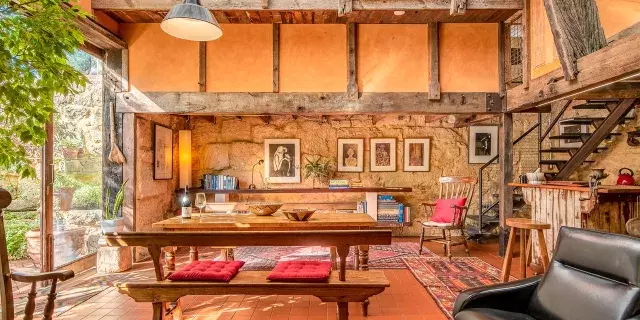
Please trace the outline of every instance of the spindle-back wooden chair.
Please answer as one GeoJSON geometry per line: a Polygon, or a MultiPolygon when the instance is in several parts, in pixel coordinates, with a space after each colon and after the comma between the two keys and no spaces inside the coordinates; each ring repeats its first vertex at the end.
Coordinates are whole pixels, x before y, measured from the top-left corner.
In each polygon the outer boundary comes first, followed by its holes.
{"type": "Polygon", "coordinates": [[[31,320],[35,311],[36,286],[38,282],[45,281],[51,281],[50,291],[48,295],[48,299],[43,312],[43,319],[48,320],[52,319],[54,308],[54,301],[56,297],[56,291],[57,281],[64,281],[73,277],[74,271],[57,271],[45,273],[31,274],[19,272],[11,272],[9,266],[9,262],[4,224],[4,219],[3,210],[8,207],[12,200],[9,192],[0,188],[0,289],[1,309],[2,320],[14,320],[14,307],[12,281],[31,283],[31,289],[28,295],[28,300],[25,307],[25,320],[31,320]]]}
{"type": "MultiPolygon", "coordinates": [[[[468,256],[469,252],[465,227],[466,217],[469,205],[472,202],[478,180],[476,177],[439,177],[440,186],[439,199],[452,199],[467,198],[465,206],[461,206],[451,205],[455,213],[454,218],[452,223],[435,222],[430,220],[422,222],[422,231],[420,241],[420,255],[422,252],[422,246],[424,242],[434,242],[441,243],[445,251],[445,255],[451,260],[451,246],[459,245],[463,245],[468,256]],[[429,229],[437,229],[442,231],[442,237],[431,237],[425,238],[425,232],[429,229]],[[461,239],[454,241],[451,234],[451,230],[459,230],[461,235],[461,239]]],[[[422,203],[426,213],[430,210],[432,216],[436,205],[435,201],[422,203]]]]}

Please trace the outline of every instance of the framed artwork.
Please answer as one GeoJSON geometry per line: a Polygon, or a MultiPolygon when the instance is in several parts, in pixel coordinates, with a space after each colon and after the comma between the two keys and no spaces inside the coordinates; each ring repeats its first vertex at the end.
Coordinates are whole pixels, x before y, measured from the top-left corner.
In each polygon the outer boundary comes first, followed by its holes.
{"type": "Polygon", "coordinates": [[[394,172],[397,170],[396,163],[396,138],[370,138],[370,171],[375,172],[394,172]]]}
{"type": "Polygon", "coordinates": [[[430,168],[430,138],[404,138],[404,172],[428,172],[430,168]]]}
{"type": "Polygon", "coordinates": [[[270,183],[301,183],[300,164],[300,139],[265,139],[264,146],[264,154],[265,163],[264,168],[266,177],[270,183]]]}
{"type": "MultiPolygon", "coordinates": [[[[589,125],[579,124],[565,124],[567,125],[560,124],[559,129],[561,135],[567,133],[589,133],[589,125]]],[[[561,139],[559,144],[561,148],[579,148],[582,144],[582,140],[579,138],[572,139],[561,139]]]]}
{"type": "Polygon", "coordinates": [[[337,157],[338,161],[338,168],[337,168],[339,172],[364,172],[364,139],[338,139],[338,147],[337,145],[338,155],[337,157]]]}
{"type": "Polygon", "coordinates": [[[154,128],[154,180],[168,180],[173,178],[173,131],[169,128],[155,123],[154,128]]]}
{"type": "MultiPolygon", "coordinates": [[[[469,158],[468,160],[469,164],[485,164],[498,154],[498,125],[489,125],[487,126],[469,126],[469,141],[468,145],[469,151],[469,158]]],[[[497,159],[496,161],[493,163],[497,163],[497,159]]]]}

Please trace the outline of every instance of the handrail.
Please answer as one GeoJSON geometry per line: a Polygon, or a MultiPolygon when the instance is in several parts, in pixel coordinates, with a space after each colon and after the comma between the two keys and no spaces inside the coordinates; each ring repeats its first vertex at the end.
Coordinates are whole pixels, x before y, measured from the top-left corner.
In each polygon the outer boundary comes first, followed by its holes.
{"type": "Polygon", "coordinates": [[[556,124],[572,102],[572,100],[567,100],[567,101],[563,107],[550,124],[548,128],[547,129],[539,138],[539,142],[542,142],[547,136],[551,131],[555,125],[556,124]]]}
{"type": "MultiPolygon", "coordinates": [[[[483,199],[482,189],[483,183],[482,184],[483,178],[483,170],[499,158],[499,155],[497,155],[491,159],[479,168],[478,172],[478,184],[479,188],[478,197],[478,208],[479,216],[478,220],[479,224],[479,232],[482,232],[482,216],[487,212],[494,208],[498,203],[498,201],[485,210],[482,209],[483,199]]],[[[541,125],[540,121],[539,121],[523,133],[516,139],[513,141],[513,145],[514,145],[521,141],[533,131],[541,125]]]]}

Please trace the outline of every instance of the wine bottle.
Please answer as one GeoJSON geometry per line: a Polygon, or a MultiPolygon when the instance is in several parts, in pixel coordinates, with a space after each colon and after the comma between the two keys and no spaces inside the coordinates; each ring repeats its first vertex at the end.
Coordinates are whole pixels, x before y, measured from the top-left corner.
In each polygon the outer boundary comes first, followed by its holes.
{"type": "Polygon", "coordinates": [[[192,210],[192,206],[188,189],[188,186],[185,186],[184,193],[181,199],[181,217],[184,219],[190,219],[191,217],[192,210]]]}

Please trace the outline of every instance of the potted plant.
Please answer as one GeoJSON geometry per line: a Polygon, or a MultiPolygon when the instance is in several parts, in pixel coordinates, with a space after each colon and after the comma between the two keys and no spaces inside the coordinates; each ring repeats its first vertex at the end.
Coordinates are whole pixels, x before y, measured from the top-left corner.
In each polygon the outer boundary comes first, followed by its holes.
{"type": "Polygon", "coordinates": [[[327,159],[323,161],[324,157],[318,156],[315,160],[311,160],[305,156],[307,163],[304,167],[304,174],[305,179],[312,178],[313,188],[315,188],[316,179],[328,179],[333,172],[333,165],[331,161],[327,159]]]}
{"type": "Polygon", "coordinates": [[[110,189],[106,189],[106,197],[104,203],[104,212],[103,219],[101,222],[101,228],[104,233],[111,232],[118,232],[123,231],[124,227],[124,222],[121,214],[121,210],[124,199],[124,188],[128,181],[127,180],[122,183],[116,195],[112,206],[110,206],[110,189]]]}
{"type": "Polygon", "coordinates": [[[71,210],[73,203],[73,199],[76,189],[80,187],[82,183],[66,174],[60,171],[56,171],[54,178],[54,188],[58,194],[59,202],[59,211],[67,211],[71,210]]]}
{"type": "Polygon", "coordinates": [[[62,148],[63,158],[66,160],[75,160],[82,156],[83,152],[83,146],[82,141],[76,139],[66,138],[60,142],[62,148]]]}

